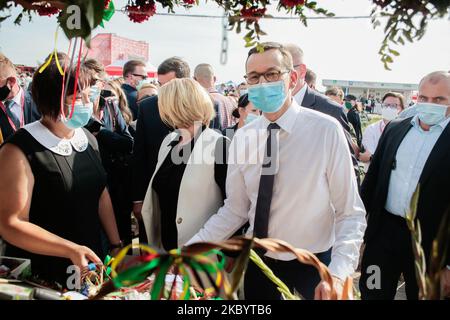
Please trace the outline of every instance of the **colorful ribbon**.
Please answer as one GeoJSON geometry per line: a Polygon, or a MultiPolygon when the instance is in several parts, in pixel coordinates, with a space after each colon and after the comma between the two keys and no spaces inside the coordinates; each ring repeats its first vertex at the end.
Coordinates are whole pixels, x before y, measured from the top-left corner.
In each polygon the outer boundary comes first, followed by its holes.
{"type": "Polygon", "coordinates": [[[49,57],[44,65],[43,64],[39,70],[39,73],[42,73],[50,64],[53,58],[54,57],[56,61],[56,64],[61,75],[63,76],[64,74],[64,72],[59,62],[59,60],[57,54],[57,38],[58,34],[59,26],[58,26],[55,33],[55,42],[54,49],[52,53],[49,57]]]}
{"type": "Polygon", "coordinates": [[[190,298],[190,293],[189,289],[192,283],[189,271],[193,274],[199,284],[203,285],[199,275],[200,273],[204,273],[213,287],[212,289],[217,295],[222,290],[229,291],[231,287],[228,283],[224,273],[225,257],[219,250],[212,250],[199,254],[188,254],[179,249],[173,249],[168,252],[159,252],[147,246],[138,244],[131,244],[121,250],[111,262],[111,269],[112,283],[114,288],[129,287],[133,285],[144,281],[154,273],[154,282],[151,291],[151,300],[159,300],[166,297],[185,300],[190,298]],[[138,248],[146,254],[134,257],[126,264],[124,260],[128,251],[133,248],[138,248]],[[165,293],[166,282],[166,276],[170,270],[175,270],[175,276],[167,297],[165,293]],[[183,280],[182,293],[178,296],[175,291],[178,274],[183,280]],[[125,267],[124,271],[120,272],[116,269],[121,266],[125,267]],[[220,257],[220,262],[212,256],[217,255],[220,257]]]}

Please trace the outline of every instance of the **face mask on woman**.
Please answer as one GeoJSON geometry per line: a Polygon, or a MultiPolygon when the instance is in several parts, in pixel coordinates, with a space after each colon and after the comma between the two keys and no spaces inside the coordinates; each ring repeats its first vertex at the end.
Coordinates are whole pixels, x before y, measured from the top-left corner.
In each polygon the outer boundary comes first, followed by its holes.
{"type": "Polygon", "coordinates": [[[245,126],[246,125],[251,122],[257,119],[259,116],[255,114],[251,113],[249,113],[246,118],[244,122],[245,126]]]}
{"type": "Polygon", "coordinates": [[[100,94],[100,88],[97,86],[95,85],[90,87],[90,92],[89,97],[90,101],[94,103],[96,101],[100,94]]]}
{"type": "Polygon", "coordinates": [[[397,116],[397,109],[393,108],[385,107],[386,108],[382,108],[382,118],[385,120],[390,121],[396,118],[397,116]]]}
{"type": "MultiPolygon", "coordinates": [[[[76,129],[84,127],[89,121],[92,115],[93,111],[93,104],[94,103],[90,102],[86,104],[80,101],[75,103],[71,119],[63,117],[61,121],[70,129],[76,129]]],[[[68,118],[70,115],[70,110],[67,116],[68,118]]],[[[72,108],[69,106],[69,110],[72,108]]]]}

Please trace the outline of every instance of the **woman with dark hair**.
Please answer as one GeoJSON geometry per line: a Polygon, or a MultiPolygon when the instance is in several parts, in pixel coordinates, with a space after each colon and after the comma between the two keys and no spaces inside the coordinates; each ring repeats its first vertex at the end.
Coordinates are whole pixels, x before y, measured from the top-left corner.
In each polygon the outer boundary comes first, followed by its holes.
{"type": "MultiPolygon", "coordinates": [[[[74,265],[80,268],[86,267],[90,261],[99,264],[106,253],[102,250],[100,234],[102,227],[107,235],[112,249],[121,246],[109,194],[106,188],[106,174],[101,163],[96,139],[83,127],[92,115],[92,104],[89,100],[89,76],[83,67],[79,72],[78,89],[74,97],[74,90],[76,70],[66,71],[68,83],[65,99],[61,101],[63,78],[54,59],[42,72],[35,72],[32,84],[32,95],[42,116],[41,120],[27,125],[18,131],[1,146],[0,153],[0,168],[8,168],[2,171],[0,182],[0,233],[7,242],[6,255],[31,259],[32,274],[43,280],[55,282],[64,287],[69,286],[68,277],[73,278],[69,266],[74,265]]],[[[62,55],[58,55],[59,62],[64,70],[66,59],[62,55]]]]}
{"type": "Polygon", "coordinates": [[[260,116],[260,111],[254,107],[254,105],[250,102],[248,98],[248,93],[241,95],[238,101],[238,106],[232,113],[233,117],[237,118],[238,122],[234,125],[223,130],[222,133],[223,135],[228,137],[231,141],[235,133],[235,132],[246,124],[254,120],[260,116]]]}

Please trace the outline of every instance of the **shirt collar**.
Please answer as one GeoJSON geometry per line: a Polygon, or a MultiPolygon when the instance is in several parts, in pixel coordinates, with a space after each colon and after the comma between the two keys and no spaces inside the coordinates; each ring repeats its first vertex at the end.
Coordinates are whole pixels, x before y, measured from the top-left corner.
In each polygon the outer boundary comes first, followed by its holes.
{"type": "Polygon", "coordinates": [[[82,152],[86,150],[88,146],[88,139],[82,128],[75,129],[73,137],[69,139],[64,139],[60,138],[55,135],[46,127],[39,121],[36,121],[25,126],[24,125],[24,129],[28,131],[40,144],[49,150],[57,154],[64,156],[68,156],[72,154],[72,149],[78,152],[82,152]]]}
{"type": "Polygon", "coordinates": [[[305,82],[303,86],[300,90],[294,97],[294,98],[298,105],[302,105],[304,97],[306,93],[307,88],[307,84],[305,82]]]}
{"type": "Polygon", "coordinates": [[[24,94],[23,90],[20,86],[18,94],[15,95],[17,96],[15,96],[10,100],[12,101],[16,104],[20,106],[22,106],[21,103],[22,94],[24,94]]]}
{"type": "MultiPolygon", "coordinates": [[[[436,130],[436,128],[440,127],[442,130],[446,128],[450,121],[450,117],[447,117],[446,119],[433,126],[430,127],[430,131],[436,130]]],[[[411,124],[417,129],[424,131],[420,126],[418,115],[417,114],[412,118],[411,123],[411,124]]]]}
{"type": "MultiPolygon", "coordinates": [[[[285,112],[279,119],[275,121],[280,127],[282,129],[288,133],[290,134],[292,131],[298,115],[300,113],[301,109],[297,102],[293,98],[290,106],[285,112]]],[[[264,116],[261,117],[263,128],[266,129],[271,122],[264,116]]]]}

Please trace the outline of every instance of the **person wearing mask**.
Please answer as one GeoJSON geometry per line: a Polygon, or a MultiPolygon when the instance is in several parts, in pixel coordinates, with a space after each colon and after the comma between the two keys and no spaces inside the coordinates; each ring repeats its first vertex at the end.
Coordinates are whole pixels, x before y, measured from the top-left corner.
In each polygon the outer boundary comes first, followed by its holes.
{"type": "MultiPolygon", "coordinates": [[[[353,273],[358,263],[359,250],[365,228],[365,210],[359,195],[351,158],[344,132],[336,120],[319,112],[300,107],[291,94],[297,83],[298,75],[294,68],[291,55],[280,43],[262,43],[263,53],[254,48],[249,51],[246,64],[246,78],[249,85],[248,98],[264,115],[236,131],[229,150],[226,186],[227,198],[217,214],[212,215],[203,227],[187,244],[205,241],[221,241],[229,237],[248,221],[250,225],[246,234],[261,238],[273,238],[283,240],[298,248],[302,248],[313,252],[330,270],[338,295],[342,294],[342,281],[353,273]]],[[[295,290],[307,299],[329,299],[331,288],[321,281],[319,275],[313,267],[298,263],[293,254],[261,253],[261,258],[291,290],[295,290]]],[[[281,295],[275,286],[256,265],[249,262],[244,281],[245,299],[280,299],[281,295]]]]}
{"type": "Polygon", "coordinates": [[[361,152],[359,155],[359,160],[365,163],[370,163],[372,157],[377,147],[380,138],[383,131],[386,126],[386,124],[394,119],[404,110],[405,106],[404,101],[404,97],[399,93],[393,92],[389,92],[384,95],[382,102],[382,119],[368,126],[363,133],[362,144],[366,152],[361,152]]]}
{"type": "Polygon", "coordinates": [[[131,60],[124,64],[123,71],[123,75],[124,83],[122,84],[122,88],[126,95],[128,103],[129,108],[131,111],[133,116],[133,120],[137,120],[138,114],[137,97],[138,89],[141,85],[147,81],[148,75],[146,69],[146,65],[143,61],[137,60],[131,60]]]}
{"type": "Polygon", "coordinates": [[[359,149],[361,149],[362,135],[361,121],[359,113],[361,110],[356,100],[356,97],[352,95],[347,95],[345,99],[345,100],[351,104],[351,107],[347,113],[347,117],[349,122],[352,126],[355,134],[356,143],[359,149]]]}
{"type": "Polygon", "coordinates": [[[395,297],[401,273],[405,281],[405,288],[407,299],[418,299],[419,289],[416,276],[416,262],[412,241],[412,237],[405,218],[411,209],[411,200],[416,189],[419,188],[415,218],[416,226],[420,226],[421,237],[420,242],[425,258],[425,270],[435,270],[440,281],[440,288],[436,288],[438,292],[442,292],[444,298],[450,296],[450,251],[447,239],[439,239],[439,247],[433,243],[438,237],[440,228],[448,229],[448,225],[443,225],[450,206],[449,194],[450,182],[450,72],[438,71],[427,75],[419,82],[417,114],[411,118],[393,120],[386,125],[361,188],[361,195],[368,213],[368,223],[364,238],[366,244],[361,263],[361,278],[359,283],[362,299],[367,300],[378,299],[391,300],[395,297]],[[373,266],[377,266],[377,284],[373,285],[373,266]]]}
{"type": "Polygon", "coordinates": [[[245,125],[251,122],[256,119],[260,116],[260,111],[250,102],[248,98],[248,94],[243,94],[239,99],[238,103],[238,107],[234,110],[232,116],[239,120],[236,124],[223,130],[222,134],[232,140],[233,137],[236,131],[241,128],[245,125]]]}
{"type": "Polygon", "coordinates": [[[220,128],[226,128],[230,126],[234,125],[235,122],[232,116],[232,112],[234,111],[237,106],[237,98],[231,95],[231,92],[226,96],[220,93],[215,89],[216,77],[213,69],[211,65],[207,64],[199,64],[194,71],[194,79],[204,88],[209,92],[212,98],[217,105],[221,121],[220,128]]]}
{"type": "Polygon", "coordinates": [[[198,231],[213,213],[217,212],[218,208],[222,206],[225,195],[226,163],[226,149],[228,139],[208,126],[215,115],[213,103],[208,94],[195,80],[185,79],[174,79],[160,88],[158,101],[160,114],[163,121],[176,130],[165,138],[161,144],[157,165],[147,190],[142,210],[142,215],[149,244],[167,251],[181,247],[198,231]],[[198,200],[198,194],[202,194],[201,201],[198,200]]]}
{"type": "Polygon", "coordinates": [[[41,117],[38,111],[29,91],[22,88],[19,83],[19,78],[14,65],[7,57],[0,53],[0,130],[2,134],[3,140],[5,140],[26,124],[36,121],[41,117]]]}
{"type": "MultiPolygon", "coordinates": [[[[0,150],[0,167],[9,169],[2,171],[0,182],[0,233],[7,243],[6,255],[16,257],[30,259],[32,273],[45,281],[56,282],[63,287],[68,286],[68,267],[72,265],[85,269],[90,261],[99,264],[107,253],[102,250],[100,233],[104,229],[112,248],[118,248],[122,246],[116,225],[112,205],[106,185],[106,174],[101,163],[96,139],[83,126],[87,123],[93,111],[93,106],[89,99],[89,76],[87,71],[81,68],[76,81],[76,69],[66,71],[68,83],[66,97],[61,105],[63,78],[54,60],[40,72],[35,72],[32,84],[32,95],[43,118],[20,129],[3,144],[0,150]],[[78,79],[78,89],[75,96],[74,85],[78,79]]],[[[67,59],[58,53],[59,64],[64,68],[67,59]]]]}
{"type": "MultiPolygon", "coordinates": [[[[158,159],[158,154],[162,141],[173,129],[161,120],[158,103],[158,96],[154,96],[147,99],[142,100],[139,106],[139,115],[136,127],[136,133],[133,154],[132,177],[133,212],[138,220],[141,220],[141,215],[142,205],[150,180],[153,175],[158,159]]],[[[176,78],[190,78],[190,69],[188,64],[180,58],[176,57],[166,59],[158,66],[158,80],[160,87],[176,78]]]]}
{"type": "Polygon", "coordinates": [[[126,245],[131,243],[131,218],[132,204],[130,188],[131,182],[131,170],[130,163],[134,140],[129,131],[129,127],[125,119],[126,116],[129,122],[132,118],[131,112],[128,109],[126,97],[120,86],[115,80],[105,82],[99,97],[94,102],[94,111],[93,118],[87,127],[94,135],[97,139],[103,166],[107,174],[107,184],[113,206],[118,229],[121,240],[126,245]]]}

